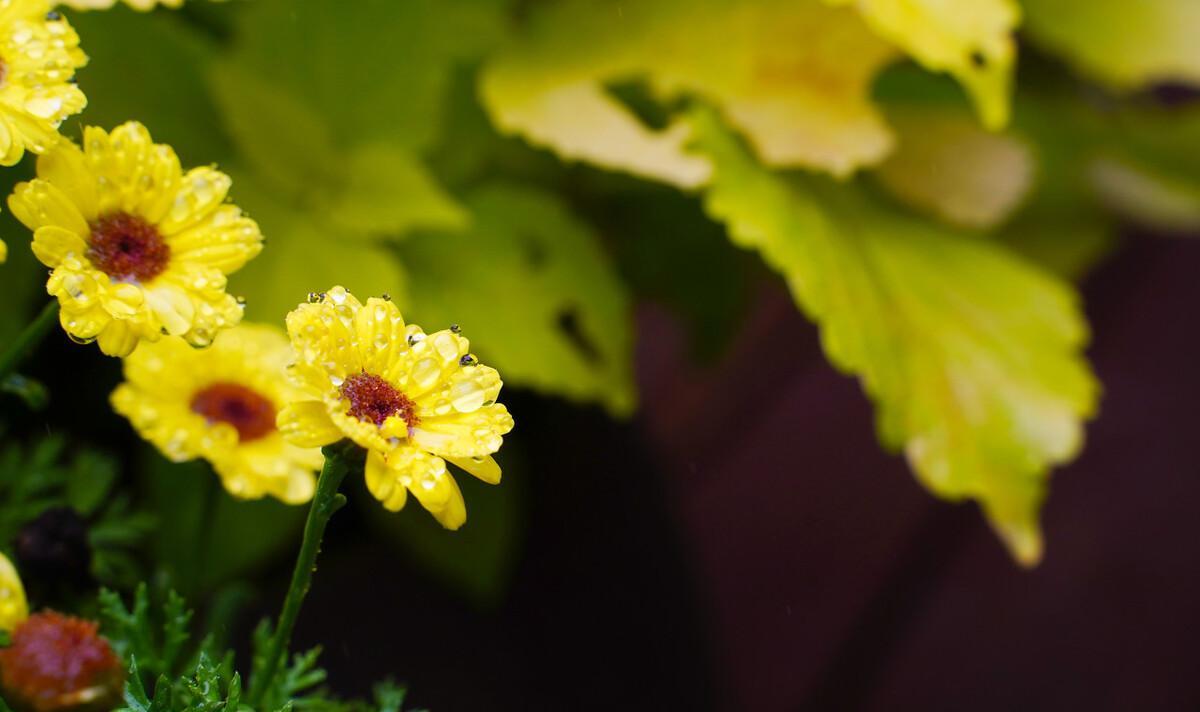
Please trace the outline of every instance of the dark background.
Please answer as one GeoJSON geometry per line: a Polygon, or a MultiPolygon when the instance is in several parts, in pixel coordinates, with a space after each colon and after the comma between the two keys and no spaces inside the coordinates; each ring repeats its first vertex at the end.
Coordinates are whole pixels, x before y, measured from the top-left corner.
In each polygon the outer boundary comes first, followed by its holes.
{"type": "MultiPolygon", "coordinates": [[[[334,518],[310,599],[297,629],[297,645],[326,644],[323,660],[339,693],[365,694],[374,680],[389,675],[409,683],[412,703],[438,710],[837,710],[1195,709],[1200,703],[1195,640],[1200,627],[1200,451],[1195,447],[1200,384],[1195,306],[1200,303],[1200,244],[1191,239],[1131,238],[1085,281],[1084,291],[1095,338],[1090,354],[1107,391],[1082,458],[1056,473],[1045,513],[1046,560],[1032,572],[1015,566],[972,505],[937,501],[917,485],[901,459],[882,452],[874,438],[871,409],[855,382],[832,371],[819,351],[816,333],[774,278],[757,284],[723,354],[698,367],[677,312],[652,303],[639,305],[637,366],[643,407],[633,422],[617,423],[600,412],[508,389],[504,399],[517,415],[527,461],[504,486],[526,489],[520,547],[502,595],[486,605],[457,594],[371,531],[360,507],[334,518]]],[[[122,421],[77,405],[102,402],[118,375],[113,364],[54,335],[29,369],[78,395],[18,424],[18,435],[57,429],[121,454],[141,446],[122,421]]],[[[259,592],[243,616],[242,641],[257,616],[274,611],[291,567],[286,550],[259,575],[259,592]]]]}
{"type": "Polygon", "coordinates": [[[384,545],[361,538],[353,520],[337,521],[299,636],[302,642],[346,639],[325,658],[334,678],[363,690],[371,679],[398,669],[414,682],[412,701],[440,710],[509,709],[686,709],[690,710],[909,709],[1195,709],[1200,702],[1196,635],[1200,630],[1200,453],[1195,446],[1200,385],[1195,305],[1200,304],[1200,243],[1141,237],[1131,241],[1088,279],[1084,289],[1094,333],[1091,355],[1107,392],[1083,457],[1057,473],[1045,512],[1046,558],[1035,571],[1022,570],[1011,561],[972,505],[940,502],[919,489],[901,459],[882,453],[873,436],[871,410],[855,382],[833,372],[819,353],[815,332],[778,287],[763,288],[729,353],[712,368],[690,366],[681,330],[668,312],[648,304],[640,309],[638,366],[643,408],[635,422],[620,426],[600,415],[525,396],[508,397],[524,432],[555,432],[535,454],[527,539],[511,590],[497,609],[482,612],[446,595],[411,569],[382,565],[384,545]]]}

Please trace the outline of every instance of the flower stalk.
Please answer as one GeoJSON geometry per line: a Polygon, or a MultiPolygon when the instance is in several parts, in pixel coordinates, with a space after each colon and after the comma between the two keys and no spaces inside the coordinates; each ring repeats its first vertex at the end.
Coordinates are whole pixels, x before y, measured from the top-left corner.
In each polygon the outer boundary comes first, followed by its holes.
{"type": "Polygon", "coordinates": [[[4,381],[36,345],[40,343],[57,319],[59,308],[58,300],[50,300],[38,315],[16,338],[0,356],[0,382],[4,381]]]}
{"type": "Polygon", "coordinates": [[[262,695],[268,690],[288,650],[292,633],[302,604],[310,588],[316,560],[327,524],[333,514],[346,503],[345,496],[338,492],[341,483],[351,469],[362,471],[365,452],[348,439],[321,448],[326,459],[310,507],[304,530],[303,538],[289,587],[262,666],[252,684],[248,703],[255,709],[260,704],[262,695]]]}

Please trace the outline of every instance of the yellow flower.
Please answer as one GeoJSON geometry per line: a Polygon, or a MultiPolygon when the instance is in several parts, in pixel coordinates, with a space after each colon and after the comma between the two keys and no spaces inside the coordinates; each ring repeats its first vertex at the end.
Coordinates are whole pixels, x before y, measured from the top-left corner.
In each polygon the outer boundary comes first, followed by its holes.
{"type": "Polygon", "coordinates": [[[364,476],[370,492],[392,512],[403,508],[409,491],[445,528],[456,529],[464,523],[467,514],[460,490],[446,468],[446,460],[488,483],[499,483],[501,471],[491,455],[500,449],[503,435],[513,428],[513,420],[504,406],[495,402],[502,384],[497,370],[479,364],[469,352],[469,342],[453,328],[426,335],[416,325],[406,325],[397,307],[387,299],[371,298],[363,305],[340,286],[291,311],[287,318],[288,332],[299,359],[289,371],[303,395],[280,410],[277,422],[285,437],[300,446],[323,446],[347,437],[368,451],[364,476]]]}
{"type": "Polygon", "coordinates": [[[257,224],[225,201],[231,182],[226,175],[208,166],[183,172],[172,147],[153,143],[146,127],[131,121],[109,132],[91,126],[84,129],[84,149],[65,139],[38,159],[38,178],[17,185],[8,203],[16,218],[34,231],[32,249],[38,259],[53,269],[46,290],[60,301],[62,326],[76,341],[98,340],[102,352],[118,357],[130,354],[140,341],[157,341],[163,333],[181,336],[196,347],[209,344],[219,330],[240,322],[242,307],[225,290],[227,276],[261,251],[262,237],[257,224]]]}
{"type": "Polygon", "coordinates": [[[16,626],[28,617],[28,607],[23,586],[18,574],[10,561],[4,554],[0,553],[0,631],[11,632],[16,626]]]}
{"type": "Polygon", "coordinates": [[[178,338],[168,338],[143,346],[124,361],[125,381],[112,394],[113,409],[127,418],[142,437],[154,444],[169,460],[180,462],[203,457],[210,462],[231,495],[251,500],[268,494],[292,505],[310,500],[323,459],[319,449],[297,446],[285,441],[276,427],[276,411],[283,405],[301,396],[287,379],[286,368],[295,356],[282,330],[271,326],[245,324],[223,331],[208,349],[194,349],[178,338]]]}
{"type": "MultiPolygon", "coordinates": [[[[124,0],[125,4],[137,11],[148,11],[154,9],[157,4],[170,8],[181,8],[184,0],[124,0]]],[[[61,0],[61,4],[77,10],[109,9],[115,5],[117,0],[61,0]]]]}
{"type": "Polygon", "coordinates": [[[86,106],[86,97],[72,81],[76,69],[86,64],[87,58],[78,46],[79,38],[68,22],[56,13],[50,13],[49,0],[0,0],[0,165],[15,165],[27,149],[40,154],[59,141],[58,127],[66,117],[80,112],[86,106]]]}

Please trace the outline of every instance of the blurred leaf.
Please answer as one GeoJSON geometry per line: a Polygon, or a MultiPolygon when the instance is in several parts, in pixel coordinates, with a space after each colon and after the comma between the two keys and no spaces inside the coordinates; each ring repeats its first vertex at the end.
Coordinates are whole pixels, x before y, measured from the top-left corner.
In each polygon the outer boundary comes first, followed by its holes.
{"type": "MultiPolygon", "coordinates": [[[[79,84],[88,96],[88,105],[81,117],[70,122],[111,128],[127,120],[136,119],[146,124],[156,141],[167,143],[175,148],[185,166],[224,161],[231,155],[231,146],[220,128],[222,124],[206,88],[204,72],[216,49],[211,40],[186,23],[178,13],[136,13],[122,5],[104,12],[72,13],[70,19],[82,38],[82,45],[90,58],[89,65],[79,72],[79,84]]],[[[79,141],[81,130],[64,127],[63,133],[79,141]]]]}
{"type": "Polygon", "coordinates": [[[116,466],[112,459],[84,450],[76,459],[71,474],[66,483],[66,499],[68,504],[79,513],[89,515],[96,511],[107,497],[116,481],[118,474],[116,466]]]}
{"type": "Polygon", "coordinates": [[[949,72],[961,82],[970,94],[986,126],[997,130],[1008,122],[1011,75],[1016,51],[1011,35],[1019,20],[1020,10],[1015,0],[960,0],[950,3],[940,0],[825,0],[829,5],[854,6],[872,28],[882,37],[898,45],[929,70],[949,72]]]}
{"type": "Polygon", "coordinates": [[[764,162],[778,166],[807,166],[843,175],[882,158],[890,148],[891,136],[868,96],[870,82],[878,70],[894,58],[894,49],[873,35],[850,9],[829,9],[817,0],[657,0],[616,4],[599,0],[576,0],[537,5],[523,35],[487,63],[480,81],[481,97],[498,128],[554,150],[567,160],[581,160],[686,187],[702,185],[712,168],[704,158],[686,153],[687,125],[677,121],[660,129],[647,125],[605,87],[609,82],[644,79],[657,99],[671,101],[685,95],[700,95],[717,104],[729,122],[744,132],[764,162]]]}
{"type": "Polygon", "coordinates": [[[506,382],[583,401],[601,402],[616,414],[629,414],[635,403],[631,369],[630,299],[592,233],[549,194],[519,186],[497,185],[476,191],[465,199],[474,227],[468,232],[418,235],[402,244],[402,255],[409,268],[412,287],[412,307],[406,311],[430,331],[457,322],[472,339],[482,359],[500,370],[506,382]]]}
{"type": "Polygon", "coordinates": [[[415,229],[464,229],[469,221],[467,213],[436,182],[416,157],[391,144],[377,144],[357,148],[347,158],[350,181],[330,207],[330,220],[336,227],[368,235],[402,235],[415,229]]]}
{"type": "Polygon", "coordinates": [[[38,381],[24,376],[18,373],[9,373],[0,384],[0,392],[11,394],[21,399],[30,410],[41,411],[45,409],[49,402],[49,394],[45,386],[38,381]]]}
{"type": "Polygon", "coordinates": [[[1031,38],[1038,44],[1065,57],[1085,73],[1121,89],[1130,89],[1158,82],[1200,83],[1200,53],[1196,41],[1197,30],[1200,26],[1200,3],[1188,0],[1024,0],[1025,26],[1031,38]]]}
{"type": "Polygon", "coordinates": [[[328,123],[300,100],[272,80],[254,74],[233,61],[223,59],[213,63],[208,75],[215,99],[243,160],[247,161],[270,188],[283,192],[287,199],[297,201],[310,200],[340,185],[344,169],[328,123]]]}
{"type": "Polygon", "coordinates": [[[833,365],[859,376],[878,409],[877,424],[884,444],[903,450],[921,482],[942,497],[976,499],[1017,560],[1030,565],[1040,558],[1042,546],[1037,518],[1050,466],[1071,459],[1082,444],[1082,420],[1095,412],[1098,387],[1081,353],[1088,331],[1071,287],[1027,265],[987,241],[973,240],[931,224],[888,211],[851,185],[835,186],[821,180],[773,175],[757,165],[710,114],[697,114],[695,120],[701,147],[717,164],[716,178],[706,197],[710,213],[727,222],[734,242],[761,251],[767,262],[783,273],[799,305],[822,326],[822,343],[833,365]]]}
{"type": "Polygon", "coordinates": [[[350,12],[344,0],[256,0],[237,15],[233,59],[292,97],[300,97],[333,129],[338,147],[384,140],[417,152],[436,138],[441,121],[444,96],[454,64],[476,58],[501,38],[505,27],[499,1],[476,0],[448,3],[437,0],[358,0],[350,12]]]}
{"type": "Polygon", "coordinates": [[[969,228],[990,228],[1006,219],[1027,195],[1032,185],[1035,167],[1033,156],[1028,146],[1014,135],[987,132],[972,119],[954,108],[925,105],[892,106],[886,115],[897,134],[897,147],[877,169],[875,173],[890,192],[910,204],[951,224],[969,228]]]}
{"type": "Polygon", "coordinates": [[[339,284],[362,296],[388,294],[401,301],[407,293],[407,281],[401,263],[387,247],[345,237],[322,222],[321,216],[306,212],[301,206],[291,207],[280,203],[248,174],[233,170],[234,182],[240,204],[248,210],[258,222],[269,242],[268,248],[230,279],[230,292],[246,298],[246,319],[282,325],[286,314],[304,300],[310,292],[322,291],[339,284]]]}
{"type": "Polygon", "coordinates": [[[249,572],[293,545],[305,515],[303,507],[290,507],[271,499],[248,501],[235,500],[224,491],[208,464],[202,461],[172,464],[147,447],[143,469],[143,486],[152,509],[162,523],[153,539],[156,559],[182,591],[207,590],[224,581],[249,572]]]}

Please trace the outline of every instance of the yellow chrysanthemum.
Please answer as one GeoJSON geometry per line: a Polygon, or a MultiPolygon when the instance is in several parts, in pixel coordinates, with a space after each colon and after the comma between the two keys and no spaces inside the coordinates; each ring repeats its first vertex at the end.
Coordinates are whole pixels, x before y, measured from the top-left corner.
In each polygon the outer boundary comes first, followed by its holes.
{"type": "Polygon", "coordinates": [[[111,399],[116,411],[128,418],[141,436],[155,445],[170,460],[179,462],[200,458],[208,459],[232,496],[249,499],[270,495],[292,505],[310,500],[315,486],[315,473],[324,462],[319,449],[297,446],[285,441],[276,427],[276,410],[302,396],[287,379],[286,367],[295,357],[288,340],[279,328],[246,324],[222,332],[208,349],[195,349],[175,337],[142,346],[123,362],[126,381],[113,392],[111,399]]]}
{"type": "Polygon", "coordinates": [[[0,165],[13,165],[20,160],[26,149],[41,154],[59,141],[58,127],[65,118],[83,111],[87,98],[73,82],[75,70],[88,62],[86,56],[78,47],[79,37],[67,21],[51,10],[49,0],[0,0],[0,165]]]}
{"type": "MultiPolygon", "coordinates": [[[[145,12],[153,9],[158,5],[175,9],[182,7],[184,0],[124,0],[125,4],[135,10],[145,12]]],[[[118,0],[61,0],[62,5],[78,10],[87,10],[108,9],[114,6],[118,0]]]]}
{"type": "Polygon", "coordinates": [[[283,407],[276,422],[286,438],[299,446],[323,446],[347,437],[368,451],[364,476],[370,492],[389,510],[401,510],[410,491],[445,528],[456,529],[464,523],[467,514],[460,490],[446,468],[446,460],[488,483],[498,483],[502,472],[491,455],[500,449],[503,435],[510,431],[514,422],[504,405],[495,402],[503,383],[495,369],[479,364],[469,352],[469,342],[452,328],[427,335],[416,325],[406,325],[397,307],[387,299],[371,298],[363,305],[340,286],[293,310],[287,317],[288,332],[299,359],[289,370],[303,397],[283,407]]]}
{"type": "Polygon", "coordinates": [[[4,554],[0,553],[0,631],[9,632],[28,617],[28,606],[23,586],[19,576],[11,562],[4,554]]]}
{"type": "Polygon", "coordinates": [[[172,147],[154,143],[144,125],[131,121],[109,132],[91,126],[84,130],[84,149],[65,139],[38,160],[38,179],[18,185],[8,203],[16,218],[34,231],[32,248],[38,259],[53,269],[46,290],[60,301],[62,327],[77,341],[97,340],[103,353],[125,357],[142,341],[157,341],[162,333],[180,336],[197,347],[209,344],[219,330],[240,322],[242,306],[225,291],[226,275],[240,268],[263,248],[258,225],[226,200],[231,180],[210,166],[183,171],[172,147]]]}

